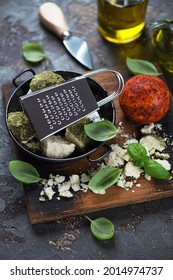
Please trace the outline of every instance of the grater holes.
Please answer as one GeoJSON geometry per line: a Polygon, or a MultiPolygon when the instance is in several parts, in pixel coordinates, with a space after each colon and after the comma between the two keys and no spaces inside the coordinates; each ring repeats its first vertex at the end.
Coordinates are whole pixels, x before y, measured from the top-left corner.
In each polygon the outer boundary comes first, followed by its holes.
{"type": "Polygon", "coordinates": [[[77,91],[75,86],[70,86],[66,89],[63,89],[62,88],[60,92],[54,92],[51,94],[47,94],[36,99],[43,115],[48,125],[51,130],[57,125],[61,126],[61,125],[65,124],[66,121],[70,121],[73,117],[77,118],[82,113],[86,111],[82,100],[79,93],[77,91]]]}

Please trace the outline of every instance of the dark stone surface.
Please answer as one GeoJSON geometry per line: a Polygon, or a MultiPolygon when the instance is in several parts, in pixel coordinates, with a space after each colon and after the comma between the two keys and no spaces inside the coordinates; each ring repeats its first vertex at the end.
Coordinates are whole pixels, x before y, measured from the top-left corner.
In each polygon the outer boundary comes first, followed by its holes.
{"type": "MultiPolygon", "coordinates": [[[[4,106],[1,94],[0,96],[0,212],[0,259],[117,259],[173,259],[173,197],[165,199],[102,211],[102,213],[94,213],[89,217],[94,218],[103,216],[112,220],[115,226],[116,232],[114,238],[108,241],[98,241],[90,235],[89,224],[85,217],[76,217],[46,224],[31,226],[28,220],[23,190],[15,179],[11,177],[8,171],[8,162],[15,157],[12,149],[11,140],[6,130],[4,118],[4,106]]],[[[35,71],[39,72],[46,69],[67,70],[81,73],[86,70],[70,56],[60,41],[52,34],[47,31],[40,25],[37,14],[37,10],[40,4],[44,2],[40,0],[30,1],[17,0],[13,1],[7,0],[0,0],[0,84],[7,84],[20,72],[29,67],[33,67],[35,71]],[[20,46],[28,42],[36,42],[42,44],[48,56],[42,63],[35,66],[26,63],[22,56],[20,46]]],[[[149,23],[153,20],[168,18],[172,17],[173,4],[172,0],[150,0],[147,15],[147,21],[145,33],[140,39],[130,44],[119,46],[110,43],[101,38],[97,30],[97,10],[96,1],[90,0],[70,1],[72,0],[63,1],[57,0],[56,3],[60,5],[69,23],[70,29],[78,35],[84,36],[87,40],[93,59],[95,69],[106,67],[110,68],[117,65],[124,65],[126,56],[147,59],[153,59],[150,43],[150,34],[149,23]]],[[[170,86],[172,90],[171,77],[167,76],[170,86]]]]}

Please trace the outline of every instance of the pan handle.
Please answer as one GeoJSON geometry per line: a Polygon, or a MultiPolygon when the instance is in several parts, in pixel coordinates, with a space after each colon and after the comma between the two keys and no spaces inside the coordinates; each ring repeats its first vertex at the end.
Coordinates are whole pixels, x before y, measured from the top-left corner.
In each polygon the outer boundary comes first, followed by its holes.
{"type": "Polygon", "coordinates": [[[85,77],[89,77],[98,75],[105,72],[110,72],[114,74],[118,80],[118,87],[112,94],[101,100],[97,102],[97,105],[100,107],[104,105],[118,97],[121,93],[124,87],[124,80],[121,74],[118,72],[114,70],[105,68],[101,68],[103,69],[100,69],[93,71],[90,72],[82,75],[85,77]]]}
{"type": "Polygon", "coordinates": [[[24,70],[15,77],[12,81],[14,86],[17,87],[20,85],[15,81],[20,77],[25,73],[28,72],[30,72],[34,75],[32,76],[36,75],[35,71],[31,68],[28,68],[24,70]]]}
{"type": "Polygon", "coordinates": [[[87,156],[87,158],[90,162],[97,163],[97,162],[102,160],[103,159],[108,155],[109,155],[109,154],[112,150],[110,146],[106,144],[104,144],[103,147],[105,147],[107,149],[105,153],[104,153],[99,157],[95,159],[93,159],[89,156],[87,156]]]}

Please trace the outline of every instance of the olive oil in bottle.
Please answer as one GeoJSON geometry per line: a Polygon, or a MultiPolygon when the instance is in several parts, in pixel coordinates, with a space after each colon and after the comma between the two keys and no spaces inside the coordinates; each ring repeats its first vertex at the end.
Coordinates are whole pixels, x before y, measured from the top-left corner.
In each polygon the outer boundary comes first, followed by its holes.
{"type": "Polygon", "coordinates": [[[173,73],[173,20],[159,20],[161,21],[154,22],[150,25],[153,31],[151,39],[151,41],[154,53],[155,56],[157,61],[163,69],[171,73],[173,73]]]}
{"type": "Polygon", "coordinates": [[[145,25],[145,18],[148,0],[97,0],[98,10],[98,29],[102,36],[109,41],[116,43],[126,43],[132,41],[136,39],[141,35],[145,25]]]}

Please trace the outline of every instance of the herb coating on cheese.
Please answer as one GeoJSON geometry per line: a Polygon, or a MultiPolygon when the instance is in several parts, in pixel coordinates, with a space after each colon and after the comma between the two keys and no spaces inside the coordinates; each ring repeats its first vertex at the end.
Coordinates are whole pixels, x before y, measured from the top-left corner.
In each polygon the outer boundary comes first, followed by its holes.
{"type": "Polygon", "coordinates": [[[86,134],[84,130],[84,125],[92,123],[90,122],[92,121],[88,118],[85,118],[73,124],[66,128],[65,138],[69,141],[75,144],[78,148],[82,149],[86,147],[91,141],[91,140],[86,134]]]}
{"type": "Polygon", "coordinates": [[[30,88],[32,92],[49,87],[54,85],[63,83],[65,80],[59,75],[51,71],[43,71],[43,72],[36,74],[32,79],[30,83],[30,88]]]}
{"type": "Polygon", "coordinates": [[[29,119],[25,113],[21,111],[18,112],[11,112],[8,114],[8,118],[7,123],[8,121],[8,126],[12,133],[13,133],[17,140],[23,143],[26,143],[33,138],[36,134],[34,129],[29,119]]]}

